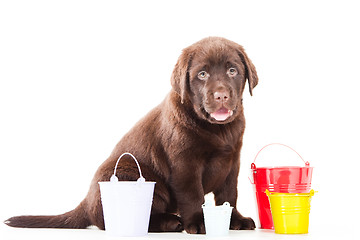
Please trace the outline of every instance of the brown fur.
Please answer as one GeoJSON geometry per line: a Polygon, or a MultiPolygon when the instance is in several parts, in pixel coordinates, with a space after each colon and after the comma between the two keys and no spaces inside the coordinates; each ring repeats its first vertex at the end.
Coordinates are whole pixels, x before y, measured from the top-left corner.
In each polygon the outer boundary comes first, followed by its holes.
{"type": "MultiPolygon", "coordinates": [[[[136,156],[140,163],[144,176],[147,180],[156,181],[149,231],[157,232],[162,231],[180,231],[184,229],[189,233],[205,233],[201,204],[204,202],[204,195],[210,192],[214,192],[215,200],[217,205],[227,201],[234,207],[231,219],[231,229],[254,229],[255,225],[252,219],[243,217],[236,209],[237,193],[237,181],[240,163],[240,153],[245,125],[242,102],[242,95],[247,79],[251,95],[258,81],[255,68],[240,45],[222,38],[212,37],[201,40],[185,49],[179,58],[172,75],[171,82],[173,89],[161,104],[154,109],[135,125],[118,143],[108,159],[100,166],[94,177],[88,194],[78,207],[72,211],[58,216],[21,216],[8,219],[5,223],[14,227],[28,227],[85,228],[90,225],[95,225],[104,230],[104,223],[98,181],[108,181],[112,174],[115,163],[121,153],[130,152],[136,156]],[[220,122],[209,115],[222,106],[233,111],[233,115],[220,122]],[[200,80],[197,74],[203,70],[210,74],[208,80],[200,80]],[[238,75],[230,76],[227,71],[231,67],[236,68],[238,75]],[[215,92],[219,92],[224,99],[216,96],[215,92]]],[[[119,162],[117,177],[121,180],[135,180],[139,177],[135,163],[129,157],[125,157],[119,162]]]]}

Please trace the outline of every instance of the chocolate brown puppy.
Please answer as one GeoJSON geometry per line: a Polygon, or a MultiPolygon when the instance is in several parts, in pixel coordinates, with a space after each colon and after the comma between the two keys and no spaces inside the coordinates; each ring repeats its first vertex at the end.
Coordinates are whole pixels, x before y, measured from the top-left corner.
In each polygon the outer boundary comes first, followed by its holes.
{"type": "MultiPolygon", "coordinates": [[[[146,115],[122,138],[106,161],[100,166],[95,175],[86,198],[73,210],[63,214],[54,216],[26,216],[12,217],[4,222],[10,226],[17,227],[50,228],[86,228],[92,224],[104,230],[104,223],[98,181],[109,181],[118,157],[125,152],[130,152],[136,156],[139,161],[144,176],[147,180],[156,181],[149,230],[153,232],[172,231],[181,231],[185,229],[188,233],[205,233],[202,206],[204,199],[204,195],[210,192],[214,193],[216,204],[220,205],[227,201],[234,207],[231,219],[231,229],[255,229],[253,219],[244,217],[236,209],[237,193],[237,186],[240,162],[240,153],[245,125],[242,101],[242,94],[247,81],[251,95],[258,82],[257,74],[254,66],[240,45],[223,38],[208,37],[184,49],[176,64],[171,77],[172,89],[163,102],[146,115]]],[[[136,165],[132,159],[125,157],[118,164],[117,177],[121,180],[136,180],[139,176],[136,165]]]]}

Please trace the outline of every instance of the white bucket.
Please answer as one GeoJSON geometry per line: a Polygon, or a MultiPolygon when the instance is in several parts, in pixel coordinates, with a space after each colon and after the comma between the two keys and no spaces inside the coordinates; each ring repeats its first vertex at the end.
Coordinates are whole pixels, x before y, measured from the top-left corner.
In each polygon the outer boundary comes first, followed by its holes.
{"type": "Polygon", "coordinates": [[[229,232],[231,216],[233,207],[231,207],[229,203],[225,202],[223,205],[219,206],[212,205],[208,203],[206,203],[202,205],[204,216],[206,235],[211,236],[224,236],[228,234],[229,232]]]}
{"type": "Polygon", "coordinates": [[[128,236],[145,236],[148,232],[149,223],[153,197],[155,182],[146,182],[142,175],[140,167],[135,157],[129,153],[123,153],[118,159],[112,176],[109,182],[99,182],[102,202],[105,226],[105,230],[108,235],[117,237],[128,236]],[[125,155],[130,155],[135,160],[141,177],[136,181],[118,181],[118,179],[115,175],[119,160],[125,155]]]}

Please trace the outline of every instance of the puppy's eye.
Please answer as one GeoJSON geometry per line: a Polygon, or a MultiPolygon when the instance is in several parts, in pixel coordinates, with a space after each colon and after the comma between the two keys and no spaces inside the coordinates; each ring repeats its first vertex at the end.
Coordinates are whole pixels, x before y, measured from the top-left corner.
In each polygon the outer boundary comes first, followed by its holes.
{"type": "Polygon", "coordinates": [[[228,75],[231,76],[236,76],[238,73],[236,69],[234,68],[229,68],[227,72],[228,75]]]}
{"type": "Polygon", "coordinates": [[[201,80],[207,80],[210,76],[210,74],[205,71],[200,71],[198,74],[198,78],[201,80]]]}

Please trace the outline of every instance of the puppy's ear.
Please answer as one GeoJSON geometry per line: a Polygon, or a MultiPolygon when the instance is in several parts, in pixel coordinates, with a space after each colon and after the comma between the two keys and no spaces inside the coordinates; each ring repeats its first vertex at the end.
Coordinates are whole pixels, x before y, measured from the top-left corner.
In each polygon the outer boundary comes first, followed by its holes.
{"type": "Polygon", "coordinates": [[[186,92],[187,92],[189,76],[188,71],[189,70],[192,58],[192,51],[191,51],[187,48],[188,49],[184,49],[178,60],[172,73],[171,80],[171,84],[173,89],[181,98],[181,103],[183,103],[186,96],[186,92]]]}
{"type": "Polygon", "coordinates": [[[257,73],[255,67],[251,61],[248,57],[243,47],[239,45],[238,48],[238,53],[245,67],[246,75],[247,80],[248,78],[249,90],[251,97],[252,95],[252,90],[258,83],[258,78],[257,73]]]}

